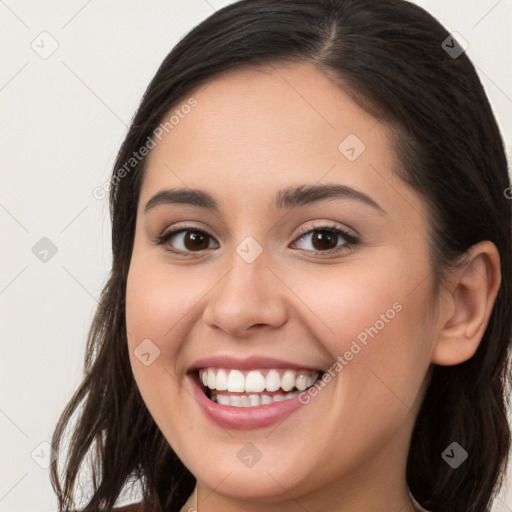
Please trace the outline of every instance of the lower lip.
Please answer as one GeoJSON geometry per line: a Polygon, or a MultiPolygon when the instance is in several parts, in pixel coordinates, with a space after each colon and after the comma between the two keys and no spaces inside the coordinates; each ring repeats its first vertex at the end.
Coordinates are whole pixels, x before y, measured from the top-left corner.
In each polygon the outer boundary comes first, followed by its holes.
{"type": "Polygon", "coordinates": [[[208,419],[217,425],[226,429],[245,430],[249,430],[267,427],[283,420],[291,413],[299,408],[303,405],[299,400],[300,394],[292,398],[259,406],[245,407],[224,406],[210,400],[205,394],[203,390],[194,377],[190,376],[195,395],[198,402],[208,419]]]}

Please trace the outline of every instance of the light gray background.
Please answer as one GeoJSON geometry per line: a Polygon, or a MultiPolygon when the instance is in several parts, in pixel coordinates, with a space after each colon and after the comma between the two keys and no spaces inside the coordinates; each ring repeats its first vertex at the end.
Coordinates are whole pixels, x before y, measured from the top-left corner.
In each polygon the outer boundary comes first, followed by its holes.
{"type": "MultiPolygon", "coordinates": [[[[92,190],[108,181],[114,159],[145,88],[166,54],[189,29],[231,1],[221,0],[125,1],[73,0],[66,2],[0,1],[0,44],[3,49],[0,67],[1,156],[0,221],[2,237],[0,256],[1,359],[0,430],[0,512],[56,511],[56,501],[44,466],[51,454],[48,443],[59,414],[80,381],[86,336],[111,261],[110,232],[107,201],[94,198],[92,190]],[[39,260],[31,250],[42,237],[48,237],[59,251],[45,263],[39,260]],[[50,56],[44,55],[56,40],[58,49],[50,56]]],[[[505,138],[510,162],[512,126],[512,70],[508,56],[512,55],[512,0],[417,0],[451,31],[457,31],[469,44],[467,52],[476,65],[505,138]]],[[[492,512],[512,512],[512,495],[503,491],[492,512]]]]}

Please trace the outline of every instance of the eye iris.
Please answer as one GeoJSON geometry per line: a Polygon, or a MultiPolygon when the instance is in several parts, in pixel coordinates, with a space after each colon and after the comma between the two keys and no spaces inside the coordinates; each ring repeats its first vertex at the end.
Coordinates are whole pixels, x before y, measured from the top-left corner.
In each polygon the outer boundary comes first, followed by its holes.
{"type": "Polygon", "coordinates": [[[314,234],[312,238],[312,242],[315,249],[322,250],[327,250],[335,248],[336,246],[338,235],[331,231],[323,230],[318,230],[314,232],[318,235],[314,234]],[[315,243],[316,241],[320,241],[320,247],[317,247],[315,243]],[[331,242],[330,246],[326,247],[324,242],[331,242]]]}
{"type": "Polygon", "coordinates": [[[185,247],[189,250],[197,249],[202,250],[208,248],[208,244],[207,237],[197,232],[191,231],[186,233],[184,243],[185,247]],[[192,246],[189,246],[188,242],[192,242],[192,246]]]}

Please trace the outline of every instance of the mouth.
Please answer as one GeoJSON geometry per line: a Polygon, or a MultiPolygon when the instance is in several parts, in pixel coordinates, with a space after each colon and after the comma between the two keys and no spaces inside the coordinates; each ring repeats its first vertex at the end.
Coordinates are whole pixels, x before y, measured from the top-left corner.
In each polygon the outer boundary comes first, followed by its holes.
{"type": "Polygon", "coordinates": [[[222,406],[228,406],[242,408],[249,408],[270,405],[276,402],[282,402],[292,399],[315,384],[324,372],[319,371],[277,368],[253,369],[241,369],[214,367],[206,367],[195,370],[193,374],[195,381],[209,400],[222,406]]]}

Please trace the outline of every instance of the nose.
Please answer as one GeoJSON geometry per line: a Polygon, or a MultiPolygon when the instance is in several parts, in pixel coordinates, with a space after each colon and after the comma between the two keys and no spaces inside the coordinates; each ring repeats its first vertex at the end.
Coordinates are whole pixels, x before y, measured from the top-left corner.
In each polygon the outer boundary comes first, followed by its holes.
{"type": "Polygon", "coordinates": [[[250,264],[235,251],[229,262],[229,267],[208,295],[208,300],[203,313],[203,320],[209,326],[215,329],[220,329],[232,337],[242,338],[251,336],[256,330],[267,328],[278,328],[287,322],[287,300],[286,295],[288,288],[283,284],[275,270],[270,267],[263,253],[250,264]]]}

